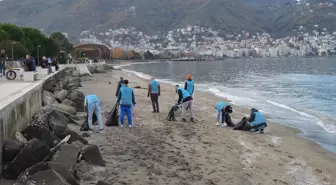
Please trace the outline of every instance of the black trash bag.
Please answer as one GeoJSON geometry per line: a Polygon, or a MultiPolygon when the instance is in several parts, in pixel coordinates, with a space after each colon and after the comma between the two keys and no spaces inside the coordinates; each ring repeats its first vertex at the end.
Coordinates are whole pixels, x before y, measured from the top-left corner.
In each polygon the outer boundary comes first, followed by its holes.
{"type": "MultiPolygon", "coordinates": [[[[88,113],[85,117],[85,121],[81,126],[80,131],[88,131],[89,130],[88,121],[88,113]]],[[[97,117],[95,113],[93,113],[92,122],[94,125],[97,121],[97,117]]]]}
{"type": "Polygon", "coordinates": [[[119,103],[117,102],[114,106],[109,114],[108,118],[105,124],[107,126],[118,126],[119,124],[119,110],[118,112],[119,107],[119,103]]]}
{"type": "Polygon", "coordinates": [[[175,113],[179,108],[179,106],[178,105],[174,105],[170,110],[168,114],[167,119],[169,121],[176,121],[175,114],[175,113]]]}
{"type": "Polygon", "coordinates": [[[247,121],[247,118],[245,117],[243,117],[240,122],[235,125],[233,129],[234,130],[242,130],[246,131],[250,130],[251,127],[250,126],[247,121]]]}

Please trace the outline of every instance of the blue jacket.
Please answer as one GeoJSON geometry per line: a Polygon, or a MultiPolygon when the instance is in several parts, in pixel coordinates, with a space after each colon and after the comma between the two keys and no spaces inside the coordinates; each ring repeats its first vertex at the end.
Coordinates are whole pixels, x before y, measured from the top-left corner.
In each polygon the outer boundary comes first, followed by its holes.
{"type": "Polygon", "coordinates": [[[87,107],[86,106],[87,110],[88,111],[92,103],[97,103],[97,101],[100,105],[100,107],[102,103],[101,102],[97,95],[93,94],[85,96],[87,107]]]}
{"type": "Polygon", "coordinates": [[[159,94],[159,82],[155,80],[152,80],[150,83],[151,92],[149,93],[155,94],[159,94]]]}
{"type": "Polygon", "coordinates": [[[194,90],[194,81],[192,80],[188,80],[185,82],[185,86],[184,88],[191,96],[193,94],[194,90]]]}
{"type": "Polygon", "coordinates": [[[120,91],[119,95],[118,100],[120,102],[120,106],[121,105],[131,106],[136,104],[135,101],[133,90],[130,87],[126,86],[122,86],[120,89],[120,91]]]}
{"type": "Polygon", "coordinates": [[[220,101],[216,103],[215,108],[218,112],[219,111],[224,110],[225,107],[229,105],[228,103],[223,101],[220,101]]]}
{"type": "Polygon", "coordinates": [[[184,89],[180,87],[177,89],[177,93],[179,96],[178,103],[185,102],[189,100],[192,100],[191,95],[184,89]]]}
{"type": "Polygon", "coordinates": [[[267,122],[265,120],[264,118],[260,112],[257,111],[252,113],[255,115],[253,121],[250,122],[250,126],[253,127],[267,122]]]}

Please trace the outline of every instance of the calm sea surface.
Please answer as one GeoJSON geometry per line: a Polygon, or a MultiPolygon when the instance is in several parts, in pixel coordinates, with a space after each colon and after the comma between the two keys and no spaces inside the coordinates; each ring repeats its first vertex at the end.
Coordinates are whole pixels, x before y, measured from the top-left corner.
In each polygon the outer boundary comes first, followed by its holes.
{"type": "Polygon", "coordinates": [[[301,129],[303,132],[302,136],[312,140],[331,151],[336,152],[336,58],[285,58],[281,59],[251,59],[195,62],[163,62],[140,64],[136,64],[122,67],[125,69],[133,71],[138,75],[144,77],[150,77],[147,75],[152,75],[159,79],[169,82],[182,84],[187,74],[192,74],[198,91],[205,91],[232,100],[234,104],[250,108],[254,107],[260,110],[269,117],[269,121],[283,124],[301,129]]]}

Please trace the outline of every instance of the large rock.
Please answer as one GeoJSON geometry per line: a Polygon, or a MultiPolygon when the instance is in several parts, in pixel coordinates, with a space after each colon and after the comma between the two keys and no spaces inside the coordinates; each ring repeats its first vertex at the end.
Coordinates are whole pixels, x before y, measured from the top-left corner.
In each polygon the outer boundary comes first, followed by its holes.
{"type": "Polygon", "coordinates": [[[27,143],[25,147],[21,149],[17,156],[13,159],[13,161],[8,163],[4,165],[2,174],[5,179],[15,180],[22,172],[31,166],[37,163],[42,161],[44,158],[50,154],[50,148],[43,142],[37,139],[32,139],[27,143]]]}
{"type": "Polygon", "coordinates": [[[54,170],[51,169],[51,170],[42,171],[38,172],[34,175],[32,176],[30,181],[28,181],[28,183],[32,183],[35,185],[70,185],[61,175],[54,170]]]}
{"type": "Polygon", "coordinates": [[[68,117],[67,117],[62,113],[55,110],[53,110],[49,115],[49,121],[50,127],[53,132],[57,137],[61,137],[61,135],[67,127],[67,125],[70,121],[68,117]]]}
{"type": "Polygon", "coordinates": [[[68,99],[73,102],[75,103],[75,107],[78,113],[79,112],[83,112],[84,110],[84,103],[85,95],[81,92],[76,90],[72,90],[74,91],[71,91],[67,98],[68,99]]]}
{"type": "Polygon", "coordinates": [[[20,151],[25,145],[25,143],[17,139],[13,139],[15,140],[8,140],[3,144],[3,148],[2,152],[3,162],[6,163],[12,161],[20,151]]]}
{"type": "Polygon", "coordinates": [[[82,159],[86,161],[91,164],[96,165],[103,166],[104,168],[105,164],[104,160],[103,160],[100,152],[99,151],[98,147],[95,145],[87,145],[81,150],[80,154],[82,155],[82,159]]]}
{"type": "Polygon", "coordinates": [[[56,95],[55,93],[55,99],[57,99],[57,101],[63,102],[65,100],[69,93],[68,91],[63,89],[64,90],[59,91],[56,95]]]}
{"type": "Polygon", "coordinates": [[[99,181],[98,181],[96,185],[112,185],[107,183],[106,182],[100,181],[99,181]]]}
{"type": "Polygon", "coordinates": [[[74,102],[70,101],[69,99],[65,99],[65,101],[64,99],[62,103],[69,106],[74,107],[75,107],[75,106],[74,102]]]}
{"type": "Polygon", "coordinates": [[[32,176],[41,171],[44,171],[52,169],[53,170],[60,174],[69,184],[74,185],[79,185],[79,184],[67,167],[61,163],[53,162],[41,162],[32,166],[26,170],[18,177],[17,182],[19,182],[23,183],[28,181],[32,176]]]}
{"type": "Polygon", "coordinates": [[[44,106],[45,105],[49,105],[57,102],[57,101],[54,97],[53,93],[44,90],[43,93],[43,99],[42,97],[43,101],[44,106]]]}
{"type": "Polygon", "coordinates": [[[74,145],[67,144],[63,144],[59,149],[54,155],[52,159],[53,162],[57,162],[64,165],[68,169],[70,169],[76,164],[77,160],[80,150],[79,148],[74,145]]]}
{"type": "MultiPolygon", "coordinates": [[[[48,105],[54,110],[56,110],[60,112],[65,114],[66,115],[76,115],[77,111],[76,112],[76,108],[63,104],[51,104],[53,105],[48,105]]],[[[84,100],[83,101],[84,103],[84,100]]]]}
{"type": "Polygon", "coordinates": [[[76,116],[75,115],[71,115],[67,118],[69,118],[71,124],[72,123],[80,126],[86,121],[82,120],[76,116]]]}
{"type": "Polygon", "coordinates": [[[71,136],[68,142],[70,144],[76,141],[80,141],[82,143],[86,145],[87,143],[88,145],[88,141],[81,136],[77,133],[70,129],[66,129],[62,134],[61,139],[65,138],[68,134],[69,135],[71,136]]]}
{"type": "Polygon", "coordinates": [[[29,140],[31,140],[35,138],[40,140],[44,142],[48,147],[52,148],[54,145],[52,134],[50,130],[45,126],[41,125],[28,125],[22,133],[24,137],[28,139],[29,140]]]}

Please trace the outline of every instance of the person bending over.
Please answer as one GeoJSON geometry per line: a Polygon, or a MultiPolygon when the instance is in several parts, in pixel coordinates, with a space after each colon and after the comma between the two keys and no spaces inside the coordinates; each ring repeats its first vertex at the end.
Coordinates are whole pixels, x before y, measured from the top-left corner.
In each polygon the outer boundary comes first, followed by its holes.
{"type": "Polygon", "coordinates": [[[89,130],[92,130],[93,128],[92,122],[93,114],[95,114],[97,118],[99,127],[99,133],[103,133],[102,113],[101,110],[102,103],[100,99],[99,99],[97,95],[93,94],[89,95],[88,94],[85,98],[84,107],[85,105],[84,109],[88,114],[88,122],[89,130]]]}
{"type": "Polygon", "coordinates": [[[220,116],[222,116],[221,122],[221,126],[224,127],[224,123],[226,122],[228,127],[233,127],[236,125],[232,122],[230,114],[234,111],[233,110],[232,108],[229,104],[229,103],[222,101],[220,101],[216,103],[215,107],[217,115],[217,121],[216,126],[219,126],[220,116]]]}
{"type": "Polygon", "coordinates": [[[124,127],[124,116],[126,112],[126,114],[128,119],[128,123],[130,128],[133,127],[132,114],[132,107],[136,105],[135,100],[134,93],[132,88],[128,87],[128,80],[124,80],[124,84],[120,89],[120,90],[118,98],[118,102],[120,103],[120,126],[123,127],[124,127]]]}
{"type": "Polygon", "coordinates": [[[193,100],[191,95],[184,89],[180,87],[178,86],[180,85],[176,85],[175,87],[176,93],[177,93],[179,98],[177,104],[182,104],[182,121],[185,122],[186,122],[186,115],[187,111],[189,111],[190,117],[190,121],[193,122],[194,122],[194,118],[192,108],[192,104],[193,100]]]}

